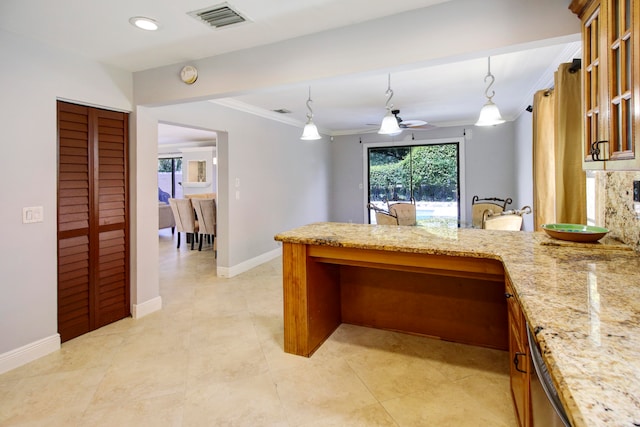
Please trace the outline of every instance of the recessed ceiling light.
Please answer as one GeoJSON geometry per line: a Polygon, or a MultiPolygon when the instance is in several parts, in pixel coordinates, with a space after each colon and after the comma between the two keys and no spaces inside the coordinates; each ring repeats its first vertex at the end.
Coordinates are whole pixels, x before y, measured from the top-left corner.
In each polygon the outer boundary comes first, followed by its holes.
{"type": "Polygon", "coordinates": [[[155,20],[150,18],[137,16],[138,17],[133,17],[129,19],[129,22],[136,27],[145,30],[150,31],[154,31],[159,28],[159,24],[155,20]]]}

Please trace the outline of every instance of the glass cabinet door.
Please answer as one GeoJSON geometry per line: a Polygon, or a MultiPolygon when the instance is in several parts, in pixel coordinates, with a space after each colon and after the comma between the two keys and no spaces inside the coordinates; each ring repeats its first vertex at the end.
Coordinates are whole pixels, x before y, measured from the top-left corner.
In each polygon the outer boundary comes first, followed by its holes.
{"type": "MultiPolygon", "coordinates": [[[[602,125],[601,109],[600,107],[602,103],[601,98],[602,87],[599,83],[602,68],[600,43],[601,31],[600,19],[601,17],[599,4],[585,21],[583,29],[583,60],[584,74],[583,72],[584,84],[585,131],[584,158],[588,163],[591,159],[591,152],[592,144],[597,141],[607,140],[608,136],[604,133],[607,127],[602,125]]],[[[600,165],[594,164],[595,167],[600,165]]]]}
{"type": "Polygon", "coordinates": [[[632,0],[608,0],[608,38],[607,43],[608,47],[609,123],[610,134],[609,138],[610,160],[616,160],[633,159],[634,155],[632,131],[633,127],[632,66],[632,0]]]}

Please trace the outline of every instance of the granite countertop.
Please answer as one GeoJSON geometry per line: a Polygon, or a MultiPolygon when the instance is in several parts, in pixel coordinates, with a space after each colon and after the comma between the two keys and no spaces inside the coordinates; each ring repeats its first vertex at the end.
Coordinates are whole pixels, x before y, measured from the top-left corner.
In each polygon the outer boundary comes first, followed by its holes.
{"type": "Polygon", "coordinates": [[[562,401],[574,426],[640,426],[640,255],[619,242],[603,240],[596,243],[572,243],[552,239],[543,232],[520,232],[472,229],[382,226],[364,224],[314,223],[276,235],[275,239],[282,242],[495,259],[503,262],[506,274],[510,277],[530,327],[542,329],[536,335],[546,363],[555,382],[562,401]]]}

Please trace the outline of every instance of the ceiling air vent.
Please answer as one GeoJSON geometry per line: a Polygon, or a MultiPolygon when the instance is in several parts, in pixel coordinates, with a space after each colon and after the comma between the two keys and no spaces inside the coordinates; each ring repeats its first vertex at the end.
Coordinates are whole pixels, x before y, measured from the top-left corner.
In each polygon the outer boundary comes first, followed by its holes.
{"type": "Polygon", "coordinates": [[[238,12],[231,8],[227,3],[225,3],[218,5],[190,12],[187,14],[213,27],[218,28],[240,23],[247,21],[248,20],[238,12]]]}
{"type": "Polygon", "coordinates": [[[277,113],[284,114],[289,114],[292,112],[289,110],[284,108],[280,108],[280,109],[271,110],[277,113]]]}

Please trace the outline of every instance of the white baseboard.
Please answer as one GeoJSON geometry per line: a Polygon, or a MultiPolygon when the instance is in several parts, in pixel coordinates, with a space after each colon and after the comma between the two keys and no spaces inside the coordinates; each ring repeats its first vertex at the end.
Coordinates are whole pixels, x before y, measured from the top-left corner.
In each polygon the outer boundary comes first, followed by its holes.
{"type": "Polygon", "coordinates": [[[162,300],[161,295],[139,304],[133,304],[131,310],[132,318],[137,319],[143,317],[149,314],[162,309],[162,300]]]}
{"type": "Polygon", "coordinates": [[[217,276],[230,278],[247,271],[264,263],[272,260],[282,255],[282,248],[280,247],[271,251],[236,265],[228,268],[226,267],[217,267],[217,276]]]}
{"type": "Polygon", "coordinates": [[[60,349],[61,345],[61,341],[59,333],[46,338],[33,342],[21,347],[2,354],[0,354],[0,374],[16,368],[51,353],[60,349]]]}

